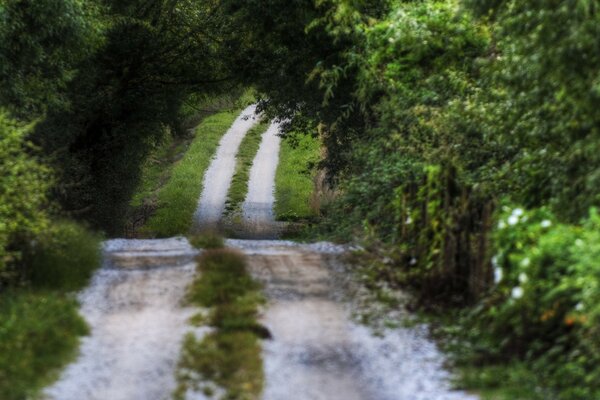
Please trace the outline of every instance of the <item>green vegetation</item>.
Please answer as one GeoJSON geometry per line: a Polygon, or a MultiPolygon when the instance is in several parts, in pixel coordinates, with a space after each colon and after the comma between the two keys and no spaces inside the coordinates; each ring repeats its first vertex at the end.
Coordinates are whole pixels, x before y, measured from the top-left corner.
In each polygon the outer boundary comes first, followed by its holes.
{"type": "Polygon", "coordinates": [[[189,240],[192,246],[199,249],[215,249],[224,247],[224,240],[222,236],[215,232],[204,231],[204,232],[189,237],[189,240]]]}
{"type": "Polygon", "coordinates": [[[275,204],[275,212],[277,220],[288,221],[303,221],[314,219],[317,215],[318,210],[313,206],[315,185],[314,180],[315,168],[320,159],[320,143],[318,139],[307,135],[301,135],[297,137],[289,136],[282,141],[280,153],[280,162],[278,166],[276,175],[275,204]]]}
{"type": "Polygon", "coordinates": [[[90,232],[74,222],[60,221],[53,223],[47,230],[40,234],[24,253],[23,262],[26,268],[26,274],[29,281],[34,288],[52,289],[65,292],[74,291],[86,286],[94,271],[99,267],[101,262],[100,243],[100,237],[96,234],[90,232]]]}
{"type": "Polygon", "coordinates": [[[241,205],[245,199],[248,189],[249,174],[255,157],[260,146],[262,135],[268,128],[269,123],[264,121],[251,128],[242,141],[240,145],[239,151],[236,157],[236,166],[234,175],[229,189],[225,212],[229,215],[233,215],[240,209],[241,205]]]}
{"type": "Polygon", "coordinates": [[[94,271],[100,265],[100,238],[74,222],[58,221],[50,224],[26,245],[17,264],[19,268],[9,283],[14,286],[4,290],[0,298],[0,382],[0,398],[8,400],[18,400],[35,397],[38,391],[58,377],[60,370],[76,355],[80,336],[88,334],[87,325],[78,313],[78,304],[71,293],[84,287],[94,271]],[[22,284],[16,285],[17,280],[22,284]]]}
{"type": "Polygon", "coordinates": [[[173,168],[170,179],[160,190],[158,194],[158,206],[156,211],[148,221],[142,232],[162,237],[171,236],[188,232],[191,227],[193,214],[196,209],[198,199],[202,190],[203,177],[218,146],[219,140],[231,125],[239,113],[237,109],[219,113],[206,118],[196,129],[196,137],[182,159],[173,168]]]}
{"type": "Polygon", "coordinates": [[[268,331],[256,322],[258,307],[263,301],[259,284],[252,279],[248,273],[245,259],[242,254],[227,249],[207,250],[198,259],[199,276],[190,288],[189,299],[192,303],[209,309],[210,313],[206,321],[198,318],[216,330],[199,340],[190,334],[185,338],[177,376],[179,384],[174,398],[181,399],[188,390],[201,390],[207,394],[214,395],[214,385],[225,391],[223,399],[258,399],[263,387],[263,372],[259,337],[268,337],[268,331]]]}
{"type": "MultiPolygon", "coordinates": [[[[326,149],[323,164],[340,197],[324,210],[323,232],[335,237],[360,239],[373,257],[372,265],[365,265],[377,281],[412,289],[417,305],[436,312],[460,314],[458,332],[462,365],[473,365],[485,371],[505,371],[519,364],[534,380],[535,391],[522,386],[521,398],[539,392],[548,399],[581,400],[600,397],[597,352],[598,322],[592,300],[600,291],[600,280],[592,261],[599,259],[591,239],[600,231],[592,208],[598,206],[600,99],[598,88],[600,13],[596,2],[575,1],[558,5],[551,1],[524,2],[515,0],[465,1],[444,0],[411,2],[370,0],[351,3],[341,0],[319,2],[318,6],[280,0],[261,7],[258,1],[238,8],[233,15],[240,27],[240,35],[255,41],[240,42],[237,57],[253,60],[242,69],[265,96],[267,112],[291,119],[290,127],[309,134],[318,130],[326,149]],[[493,275],[505,274],[499,283],[493,275]]],[[[462,384],[483,389],[487,380],[466,378],[462,384]]],[[[508,385],[521,383],[507,378],[508,385]]]]}
{"type": "MultiPolygon", "coordinates": [[[[462,355],[460,365],[481,367],[482,374],[463,378],[463,384],[483,390],[498,383],[483,376],[518,365],[548,399],[581,400],[600,397],[598,294],[600,290],[597,243],[600,227],[595,209],[600,205],[600,134],[600,9],[595,1],[443,0],[405,1],[389,0],[263,1],[115,0],[4,0],[0,8],[0,179],[0,287],[46,282],[63,290],[81,285],[89,275],[88,268],[59,267],[61,257],[93,261],[91,236],[63,247],[59,238],[79,233],[76,227],[49,228],[51,220],[77,219],[110,235],[121,235],[131,206],[149,208],[145,234],[163,236],[188,232],[204,172],[220,137],[236,115],[232,111],[206,118],[182,160],[169,167],[186,146],[185,124],[207,115],[201,100],[255,86],[267,118],[281,117],[291,138],[306,146],[284,142],[278,175],[277,216],[287,220],[311,219],[317,210],[311,204],[310,162],[323,150],[320,163],[338,199],[319,210],[323,235],[360,240],[371,256],[365,267],[387,285],[411,288],[418,306],[455,316],[462,355]],[[320,142],[298,136],[318,132],[320,142]]],[[[232,209],[244,195],[246,164],[242,164],[232,192],[232,209]]],[[[211,336],[206,348],[227,348],[231,341],[211,336]]],[[[520,386],[513,374],[497,374],[520,386]]]]}
{"type": "Polygon", "coordinates": [[[66,296],[49,292],[20,290],[4,292],[0,298],[0,367],[0,398],[8,400],[19,400],[33,397],[45,385],[51,383],[56,377],[61,367],[71,360],[76,353],[79,341],[79,336],[87,334],[88,330],[87,326],[77,312],[77,305],[75,300],[66,296]]]}
{"type": "Polygon", "coordinates": [[[469,366],[459,369],[459,379],[457,383],[459,389],[467,389],[477,394],[481,400],[545,400],[549,398],[548,393],[543,393],[536,384],[536,376],[522,364],[514,363],[513,364],[498,366],[469,366]]]}
{"type": "Polygon", "coordinates": [[[48,225],[48,215],[42,210],[46,203],[46,193],[49,186],[49,171],[29,154],[32,146],[26,141],[25,137],[29,129],[10,119],[5,113],[0,110],[0,288],[5,280],[9,279],[15,274],[20,253],[17,249],[18,242],[36,235],[48,225]]]}

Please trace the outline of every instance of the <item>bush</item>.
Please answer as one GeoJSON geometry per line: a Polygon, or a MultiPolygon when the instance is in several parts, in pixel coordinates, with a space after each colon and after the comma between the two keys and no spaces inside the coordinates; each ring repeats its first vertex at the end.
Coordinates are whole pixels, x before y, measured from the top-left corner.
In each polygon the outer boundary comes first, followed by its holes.
{"type": "Polygon", "coordinates": [[[7,266],[15,267],[20,255],[19,251],[15,246],[17,241],[25,237],[34,235],[45,227],[47,222],[46,214],[42,210],[46,202],[46,195],[49,179],[49,171],[32,157],[28,154],[32,149],[30,144],[24,139],[30,129],[18,124],[0,109],[0,283],[11,271],[7,271],[7,266]]]}
{"type": "Polygon", "coordinates": [[[76,352],[79,336],[87,334],[88,329],[83,319],[78,315],[76,301],[57,294],[19,291],[8,291],[0,295],[0,331],[0,398],[7,400],[20,400],[32,398],[38,390],[56,377],[56,371],[65,364],[76,352]]]}
{"type": "Polygon", "coordinates": [[[587,399],[600,397],[600,308],[599,304],[600,274],[600,217],[595,209],[591,211],[589,219],[581,226],[562,224],[545,208],[526,211],[521,208],[503,207],[494,236],[496,254],[492,260],[496,285],[470,316],[478,348],[485,349],[478,355],[484,359],[503,360],[511,357],[527,361],[545,384],[558,389],[560,399],[587,399]]]}
{"type": "Polygon", "coordinates": [[[77,290],[85,286],[93,273],[99,266],[101,261],[100,244],[100,236],[73,222],[67,221],[58,221],[31,243],[24,256],[24,262],[26,270],[26,275],[34,287],[39,288],[58,289],[68,291],[77,290]]]}

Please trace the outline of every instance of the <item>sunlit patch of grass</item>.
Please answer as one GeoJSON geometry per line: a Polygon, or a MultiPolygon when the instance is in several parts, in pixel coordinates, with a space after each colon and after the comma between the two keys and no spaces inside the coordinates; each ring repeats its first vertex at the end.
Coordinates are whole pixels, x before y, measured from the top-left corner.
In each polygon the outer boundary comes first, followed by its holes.
{"type": "Polygon", "coordinates": [[[56,379],[61,368],[76,355],[80,336],[88,333],[88,327],[77,311],[78,307],[77,302],[72,298],[54,293],[20,289],[2,293],[0,297],[0,398],[4,400],[20,400],[34,398],[41,388],[56,379]]]}
{"type": "Polygon", "coordinates": [[[262,134],[268,129],[269,123],[263,121],[249,130],[240,145],[239,151],[236,158],[236,166],[234,175],[229,189],[225,212],[229,214],[233,213],[238,210],[247,195],[250,170],[261,143],[262,134]]]}
{"type": "Polygon", "coordinates": [[[304,135],[296,135],[282,141],[278,166],[276,175],[275,204],[275,212],[277,220],[286,221],[301,221],[316,218],[316,212],[310,205],[314,189],[313,177],[315,164],[320,160],[320,144],[318,139],[304,135]]]}
{"type": "Polygon", "coordinates": [[[204,173],[208,167],[223,135],[232,125],[241,110],[232,110],[219,113],[206,118],[196,129],[196,136],[183,158],[174,166],[169,180],[161,189],[158,194],[158,208],[142,229],[144,233],[151,236],[166,237],[187,233],[191,228],[193,216],[202,189],[204,173]]]}
{"type": "Polygon", "coordinates": [[[264,378],[261,354],[260,338],[269,338],[269,332],[257,322],[258,307],[264,301],[260,290],[260,286],[248,273],[244,256],[240,253],[225,248],[205,251],[198,259],[199,276],[192,284],[188,294],[188,300],[192,303],[210,310],[208,317],[195,318],[196,322],[202,321],[216,330],[199,340],[190,334],[185,339],[178,370],[178,387],[175,393],[175,399],[184,399],[187,391],[201,391],[208,395],[223,393],[222,399],[257,400],[262,392],[264,378]],[[220,390],[214,390],[215,384],[220,390]]]}

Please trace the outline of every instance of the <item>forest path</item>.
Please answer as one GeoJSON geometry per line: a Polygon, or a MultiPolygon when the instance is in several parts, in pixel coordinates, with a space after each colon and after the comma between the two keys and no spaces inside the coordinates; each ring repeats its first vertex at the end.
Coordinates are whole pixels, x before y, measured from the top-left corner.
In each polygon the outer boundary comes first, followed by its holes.
{"type": "Polygon", "coordinates": [[[261,322],[272,333],[272,339],[262,342],[266,384],[263,400],[476,400],[472,395],[450,389],[449,374],[443,367],[445,359],[428,336],[426,326],[385,328],[374,330],[356,322],[352,315],[356,308],[346,286],[350,272],[343,267],[342,257],[346,248],[327,243],[301,244],[283,241],[229,240],[228,245],[241,250],[247,255],[252,275],[262,283],[268,300],[261,317],[261,322]]]}
{"type": "Polygon", "coordinates": [[[204,176],[203,183],[203,189],[194,218],[194,230],[218,230],[225,207],[227,196],[236,167],[236,156],[243,138],[258,121],[256,113],[256,105],[251,105],[246,108],[234,122],[230,129],[225,133],[220,142],[216,153],[204,176]]]}
{"type": "MultiPolygon", "coordinates": [[[[247,254],[251,273],[263,283],[268,301],[262,312],[261,321],[272,333],[272,339],[263,341],[263,355],[265,370],[265,400],[471,400],[472,396],[451,390],[447,373],[443,368],[444,358],[427,336],[425,327],[385,329],[376,334],[369,328],[355,322],[352,316],[352,301],[345,291],[343,282],[351,275],[347,270],[340,273],[338,257],[346,248],[325,243],[303,244],[277,240],[230,240],[226,244],[247,254]]],[[[183,296],[195,273],[194,257],[198,254],[184,237],[152,240],[109,240],[104,243],[104,266],[95,275],[90,286],[79,294],[82,314],[91,327],[91,335],[83,339],[79,357],[63,372],[59,381],[45,390],[43,398],[51,400],[169,400],[176,386],[175,373],[184,334],[191,331],[201,336],[207,328],[193,328],[188,321],[196,310],[182,305],[183,296]]],[[[262,143],[251,170],[250,185],[244,208],[244,217],[260,223],[250,224],[251,235],[256,235],[255,227],[261,226],[263,236],[277,233],[263,228],[273,223],[273,193],[279,146],[278,125],[274,123],[263,136],[262,143]]],[[[209,225],[219,223],[241,138],[255,121],[240,116],[230,131],[230,137],[222,140],[219,152],[206,174],[196,222],[209,225]]],[[[204,395],[197,393],[187,400],[205,400],[204,395]]],[[[243,115],[253,114],[253,107],[245,110],[243,115]]]]}
{"type": "Polygon", "coordinates": [[[255,238],[272,238],[277,236],[278,230],[273,210],[274,203],[275,179],[276,172],[279,161],[280,137],[280,124],[273,121],[267,131],[263,134],[261,144],[254,160],[250,173],[247,196],[242,206],[243,220],[243,228],[245,235],[250,235],[255,238]]]}

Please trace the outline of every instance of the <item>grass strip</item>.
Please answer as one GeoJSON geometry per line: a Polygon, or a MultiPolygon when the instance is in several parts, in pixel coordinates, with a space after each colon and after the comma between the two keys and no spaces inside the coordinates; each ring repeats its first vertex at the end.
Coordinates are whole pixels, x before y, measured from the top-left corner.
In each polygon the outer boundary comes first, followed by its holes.
{"type": "Polygon", "coordinates": [[[34,398],[44,386],[54,381],[58,376],[61,368],[74,358],[77,352],[80,336],[88,333],[88,327],[78,312],[78,303],[71,297],[51,292],[20,289],[5,291],[0,298],[0,398],[4,400],[18,400],[34,398]]]}
{"type": "Polygon", "coordinates": [[[235,171],[228,194],[228,197],[225,210],[226,215],[230,215],[236,211],[239,210],[247,194],[250,171],[255,157],[259,149],[263,133],[269,128],[269,122],[261,122],[253,127],[246,135],[240,145],[239,151],[236,158],[236,166],[235,171]]]}
{"type": "Polygon", "coordinates": [[[160,190],[158,194],[158,208],[142,229],[143,234],[160,237],[167,237],[185,233],[189,231],[191,226],[194,212],[197,206],[198,199],[202,190],[204,173],[208,167],[223,135],[229,129],[241,110],[233,110],[219,113],[208,117],[197,127],[195,138],[184,156],[173,168],[170,179],[160,190]]]}
{"type": "Polygon", "coordinates": [[[312,219],[317,216],[317,212],[311,205],[314,188],[313,178],[314,168],[320,157],[320,144],[318,139],[307,135],[295,135],[282,140],[279,163],[276,174],[275,203],[275,214],[278,221],[303,221],[312,219]]]}
{"type": "Polygon", "coordinates": [[[206,323],[215,329],[199,341],[193,334],[187,335],[184,342],[177,375],[178,387],[174,395],[175,399],[185,399],[186,393],[200,391],[209,396],[218,396],[222,399],[233,400],[257,400],[263,389],[264,380],[260,339],[269,337],[268,331],[257,322],[258,307],[264,300],[258,283],[252,279],[247,270],[246,261],[241,253],[227,249],[206,250],[198,259],[199,276],[191,285],[188,295],[189,302],[211,310],[206,318],[197,317],[194,321],[206,323]]]}

